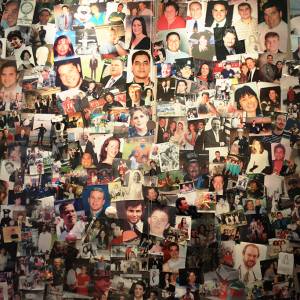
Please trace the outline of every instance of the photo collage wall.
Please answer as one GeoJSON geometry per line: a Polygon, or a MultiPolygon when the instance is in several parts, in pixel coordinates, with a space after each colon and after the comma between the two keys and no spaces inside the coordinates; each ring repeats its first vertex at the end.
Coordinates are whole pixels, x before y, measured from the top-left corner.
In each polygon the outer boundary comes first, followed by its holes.
{"type": "Polygon", "coordinates": [[[39,300],[84,299],[105,300],[298,299],[300,292],[300,35],[300,2],[296,0],[191,0],[134,1],[74,0],[1,0],[0,10],[0,300],[39,300]]]}

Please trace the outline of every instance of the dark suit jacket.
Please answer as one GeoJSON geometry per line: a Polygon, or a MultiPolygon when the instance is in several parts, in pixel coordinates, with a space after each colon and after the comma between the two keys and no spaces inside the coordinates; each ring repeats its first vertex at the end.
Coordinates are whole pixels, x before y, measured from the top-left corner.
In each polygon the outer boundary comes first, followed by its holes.
{"type": "Polygon", "coordinates": [[[204,129],[200,135],[197,135],[194,148],[195,152],[199,152],[203,150],[204,142],[204,129]]]}
{"type": "Polygon", "coordinates": [[[170,101],[172,97],[173,95],[174,97],[174,90],[171,90],[171,88],[167,89],[169,90],[165,92],[163,88],[161,86],[159,89],[158,87],[157,98],[161,101],[170,101]]]}
{"type": "Polygon", "coordinates": [[[160,126],[158,126],[157,141],[157,143],[163,143],[164,142],[163,137],[164,132],[160,126]]]}
{"type": "Polygon", "coordinates": [[[226,140],[225,137],[225,133],[222,131],[219,132],[219,143],[217,142],[216,142],[214,134],[212,129],[211,129],[205,132],[205,140],[204,144],[205,148],[210,147],[219,147],[220,145],[220,142],[224,142],[224,144],[226,140]]]}
{"type": "Polygon", "coordinates": [[[260,72],[256,67],[256,70],[255,70],[251,80],[250,79],[250,71],[248,74],[248,82],[256,82],[260,81],[260,72]]]}
{"type": "MultiPolygon", "coordinates": [[[[112,86],[112,87],[116,87],[121,85],[125,85],[126,83],[126,74],[124,71],[122,75],[112,86]]],[[[104,88],[105,86],[109,80],[110,80],[111,76],[107,76],[101,79],[101,82],[103,85],[104,88]]]]}
{"type": "MultiPolygon", "coordinates": [[[[216,56],[218,60],[225,60],[227,55],[231,55],[230,54],[227,49],[224,45],[224,44],[223,40],[216,43],[216,56]]],[[[236,41],[235,48],[234,46],[235,54],[240,54],[245,53],[245,46],[244,41],[236,41]]]]}

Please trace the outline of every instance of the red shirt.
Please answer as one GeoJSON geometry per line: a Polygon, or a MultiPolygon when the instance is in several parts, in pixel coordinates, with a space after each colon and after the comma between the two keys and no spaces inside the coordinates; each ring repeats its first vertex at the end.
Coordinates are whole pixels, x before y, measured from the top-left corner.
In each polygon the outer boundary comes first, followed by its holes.
{"type": "Polygon", "coordinates": [[[158,31],[163,30],[174,29],[181,28],[185,28],[186,26],[185,20],[180,16],[176,16],[176,17],[173,23],[169,24],[168,23],[166,18],[165,15],[163,15],[158,19],[157,24],[157,29],[158,31]]]}

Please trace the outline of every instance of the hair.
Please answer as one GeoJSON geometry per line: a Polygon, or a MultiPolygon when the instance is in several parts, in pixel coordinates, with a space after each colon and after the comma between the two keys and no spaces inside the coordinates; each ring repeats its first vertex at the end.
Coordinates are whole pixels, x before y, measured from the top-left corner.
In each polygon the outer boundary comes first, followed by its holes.
{"type": "Polygon", "coordinates": [[[54,43],[53,49],[54,53],[54,57],[58,57],[60,55],[57,52],[57,47],[60,40],[65,39],[69,42],[69,49],[66,55],[67,57],[72,56],[74,55],[74,51],[72,43],[68,36],[64,35],[60,35],[62,36],[57,37],[54,43]]]}
{"type": "Polygon", "coordinates": [[[149,116],[149,114],[150,116],[149,111],[147,107],[135,107],[137,108],[132,108],[130,111],[130,117],[133,118],[134,113],[138,111],[140,111],[146,115],[149,116]]]}
{"type": "Polygon", "coordinates": [[[243,249],[242,254],[245,255],[245,253],[248,247],[251,247],[256,248],[256,249],[258,253],[258,257],[259,259],[260,252],[258,246],[254,244],[247,244],[243,249]]]}
{"type": "Polygon", "coordinates": [[[14,37],[15,37],[19,38],[23,43],[24,41],[24,40],[22,36],[20,31],[19,30],[16,30],[14,31],[9,32],[8,36],[7,34],[7,39],[10,43],[11,41],[14,37]]]}
{"type": "Polygon", "coordinates": [[[280,39],[280,37],[278,33],[276,32],[267,32],[265,35],[265,41],[269,38],[278,37],[276,38],[280,39]]]}
{"type": "Polygon", "coordinates": [[[179,12],[179,7],[177,3],[172,1],[167,2],[164,6],[163,12],[164,11],[165,11],[167,7],[172,6],[173,6],[177,13],[179,12]]]}
{"type": "Polygon", "coordinates": [[[189,6],[189,10],[192,4],[196,4],[200,6],[201,10],[202,8],[202,4],[200,2],[194,1],[190,3],[189,6]]]}
{"type": "Polygon", "coordinates": [[[125,201],[125,203],[124,207],[126,211],[129,207],[136,207],[140,205],[142,206],[142,210],[144,208],[144,204],[143,201],[137,200],[127,200],[129,201],[125,201]]]}
{"type": "Polygon", "coordinates": [[[92,188],[90,191],[89,196],[90,198],[91,193],[95,191],[100,192],[104,194],[105,194],[103,189],[101,188],[95,187],[97,188],[92,188]]]}
{"type": "Polygon", "coordinates": [[[286,153],[286,149],[284,145],[282,144],[277,144],[274,148],[274,153],[275,153],[277,149],[282,149],[284,153],[286,153]]]}
{"type": "Polygon", "coordinates": [[[169,212],[167,208],[159,207],[155,207],[152,211],[150,215],[149,214],[150,218],[156,211],[159,211],[165,213],[168,217],[168,221],[169,219],[169,212]]]}
{"type": "Polygon", "coordinates": [[[181,201],[186,200],[186,198],[184,197],[179,197],[178,199],[177,197],[176,204],[176,208],[179,209],[180,209],[179,206],[181,206],[181,201]]]}
{"type": "Polygon", "coordinates": [[[64,6],[63,4],[62,9],[65,7],[69,9],[69,6],[65,5],[64,6]]]}
{"type": "Polygon", "coordinates": [[[178,80],[177,83],[177,88],[180,82],[183,82],[187,88],[187,84],[185,80],[178,80]]]}
{"type": "Polygon", "coordinates": [[[141,50],[134,52],[132,56],[132,60],[131,58],[132,64],[133,64],[136,57],[140,55],[144,55],[147,56],[147,57],[150,63],[151,60],[150,55],[147,51],[141,50]]]}
{"type": "Polygon", "coordinates": [[[141,21],[142,29],[142,33],[146,36],[147,36],[147,32],[145,19],[143,17],[139,16],[137,17],[136,17],[132,20],[131,27],[131,38],[129,46],[130,49],[132,45],[132,44],[136,37],[134,33],[133,32],[133,24],[137,19],[140,23],[141,21]]]}
{"type": "Polygon", "coordinates": [[[16,61],[8,61],[6,62],[1,66],[0,70],[0,74],[2,74],[2,73],[5,68],[9,68],[10,67],[14,68],[16,73],[18,73],[17,68],[16,61]]]}
{"type": "Polygon", "coordinates": [[[279,11],[281,11],[281,9],[277,3],[274,1],[271,0],[267,1],[267,2],[263,4],[262,8],[262,12],[264,12],[266,9],[274,7],[279,11]]]}
{"type": "Polygon", "coordinates": [[[106,99],[106,98],[109,94],[113,99],[114,101],[115,97],[113,93],[109,92],[107,92],[104,96],[105,101],[106,99]]]}
{"type": "Polygon", "coordinates": [[[227,28],[224,30],[223,37],[225,37],[227,33],[231,33],[231,34],[235,35],[236,41],[237,39],[237,35],[235,29],[232,27],[228,27],[230,28],[227,28]]]}
{"type": "MultiPolygon", "coordinates": [[[[241,109],[240,103],[239,102],[242,97],[246,95],[251,95],[255,97],[258,103],[259,104],[258,96],[257,95],[252,88],[247,85],[244,85],[236,90],[235,93],[234,97],[236,102],[237,102],[237,108],[240,109],[241,109]]],[[[258,106],[256,111],[256,115],[260,114],[260,108],[258,104],[258,106]]]]}
{"type": "Polygon", "coordinates": [[[219,120],[217,121],[221,122],[220,118],[216,117],[213,117],[211,120],[211,125],[214,120],[219,120]]]}
{"type": "MultiPolygon", "coordinates": [[[[56,81],[56,86],[64,86],[60,78],[59,69],[62,66],[66,65],[71,64],[77,68],[78,70],[78,65],[80,68],[80,61],[68,60],[63,60],[55,62],[56,81]]],[[[81,79],[82,77],[82,70],[78,71],[80,73],[81,79]]]]}
{"type": "Polygon", "coordinates": [[[5,167],[9,165],[12,165],[10,166],[14,167],[14,164],[11,162],[9,161],[5,163],[5,167]]]}
{"type": "Polygon", "coordinates": [[[124,6],[124,4],[123,3],[119,3],[117,7],[119,7],[121,5],[123,8],[124,6]]]}
{"type": "Polygon", "coordinates": [[[134,294],[134,290],[137,284],[138,285],[139,285],[143,287],[143,289],[144,293],[146,289],[146,285],[144,281],[140,280],[136,282],[132,284],[132,285],[129,292],[130,294],[134,294]]]}
{"type": "Polygon", "coordinates": [[[176,35],[179,39],[180,41],[180,37],[179,33],[172,31],[173,32],[169,32],[166,37],[166,42],[171,35],[176,35]]]}
{"type": "Polygon", "coordinates": [[[179,252],[179,245],[177,243],[173,242],[171,242],[168,246],[168,250],[172,249],[170,248],[176,246],[176,247],[179,252]]]}
{"type": "Polygon", "coordinates": [[[252,10],[251,5],[249,3],[245,2],[241,3],[238,5],[238,11],[241,7],[246,6],[251,10],[252,10]]]}
{"type": "MultiPolygon", "coordinates": [[[[254,142],[258,142],[260,144],[260,148],[259,153],[263,153],[264,149],[264,148],[261,141],[257,139],[253,139],[252,144],[250,145],[254,145],[254,142]]],[[[254,150],[253,146],[251,149],[251,153],[255,153],[254,150]]]]}
{"type": "Polygon", "coordinates": [[[110,137],[106,139],[103,144],[101,148],[100,155],[100,162],[105,160],[107,157],[107,152],[106,148],[110,142],[111,141],[117,141],[119,144],[120,147],[120,142],[119,138],[115,137],[110,137]]]}
{"type": "Polygon", "coordinates": [[[213,6],[212,4],[213,7],[218,4],[220,4],[224,6],[227,11],[228,9],[228,3],[224,1],[213,1],[213,6]]]}
{"type": "Polygon", "coordinates": [[[287,117],[285,113],[277,113],[279,114],[275,114],[275,122],[279,116],[284,116],[286,119],[287,117]]]}
{"type": "Polygon", "coordinates": [[[20,56],[21,59],[24,60],[24,57],[27,52],[30,56],[30,59],[32,55],[31,54],[28,50],[23,50],[20,56]]]}
{"type": "Polygon", "coordinates": [[[64,214],[65,208],[67,206],[71,204],[73,205],[73,202],[64,202],[66,203],[62,203],[59,207],[59,209],[60,215],[64,214]]]}
{"type": "Polygon", "coordinates": [[[207,65],[209,68],[209,72],[207,77],[207,81],[210,82],[214,81],[213,80],[213,72],[210,65],[206,62],[202,63],[199,67],[199,70],[197,74],[197,76],[201,76],[201,70],[203,65],[207,65]]]}

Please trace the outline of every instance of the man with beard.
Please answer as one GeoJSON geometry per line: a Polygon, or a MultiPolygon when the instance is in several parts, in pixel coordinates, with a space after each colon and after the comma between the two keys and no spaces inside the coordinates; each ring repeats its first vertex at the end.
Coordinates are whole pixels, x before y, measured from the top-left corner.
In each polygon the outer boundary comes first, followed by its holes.
{"type": "Polygon", "coordinates": [[[255,273],[254,268],[258,261],[259,255],[260,257],[260,252],[258,246],[254,244],[247,244],[243,249],[242,253],[243,257],[243,260],[239,267],[238,266],[239,276],[240,280],[246,284],[252,283],[253,282],[257,280],[258,274],[255,273]]]}
{"type": "Polygon", "coordinates": [[[263,143],[279,143],[281,140],[285,126],[286,126],[286,121],[287,117],[286,114],[280,113],[275,116],[274,130],[273,128],[272,133],[272,135],[263,137],[262,140],[263,143]]]}

